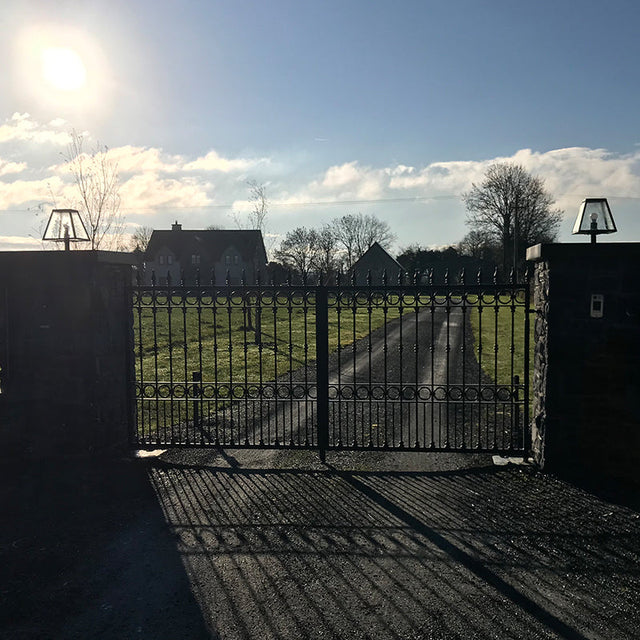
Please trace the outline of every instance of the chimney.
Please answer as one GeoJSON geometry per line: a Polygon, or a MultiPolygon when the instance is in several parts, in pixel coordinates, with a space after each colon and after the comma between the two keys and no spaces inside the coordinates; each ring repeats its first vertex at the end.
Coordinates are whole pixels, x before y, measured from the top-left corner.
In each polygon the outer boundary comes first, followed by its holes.
{"type": "Polygon", "coordinates": [[[172,226],[172,231],[180,231],[182,230],[182,226],[179,222],[178,224],[177,219],[174,224],[172,226]]]}

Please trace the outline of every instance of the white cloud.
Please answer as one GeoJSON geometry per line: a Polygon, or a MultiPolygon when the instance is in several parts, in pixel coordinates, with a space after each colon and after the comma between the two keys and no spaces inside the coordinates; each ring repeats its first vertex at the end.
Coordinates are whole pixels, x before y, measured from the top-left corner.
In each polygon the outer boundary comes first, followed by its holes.
{"type": "Polygon", "coordinates": [[[27,168],[27,164],[24,162],[11,162],[0,159],[0,176],[5,175],[19,173],[23,171],[27,168]]]}
{"type": "Polygon", "coordinates": [[[60,179],[55,177],[37,180],[15,180],[11,182],[4,181],[0,181],[0,209],[7,209],[25,207],[31,203],[46,202],[50,202],[52,198],[52,194],[60,193],[64,190],[64,186],[60,179]]]}
{"type": "Polygon", "coordinates": [[[53,144],[57,146],[64,146],[68,144],[70,140],[69,132],[62,129],[67,126],[65,121],[61,119],[56,119],[52,121],[47,125],[42,125],[33,120],[28,113],[14,113],[10,119],[0,126],[0,143],[6,143],[14,141],[31,142],[38,144],[53,144]]]}
{"type": "Polygon", "coordinates": [[[202,157],[188,163],[184,164],[182,168],[186,171],[211,171],[224,173],[239,172],[243,172],[248,170],[261,164],[270,164],[269,158],[248,158],[228,159],[220,156],[214,149],[202,157]]]}
{"type": "Polygon", "coordinates": [[[153,209],[157,207],[171,207],[180,208],[201,207],[211,203],[211,199],[207,193],[212,187],[207,183],[201,183],[194,179],[184,178],[180,180],[165,178],[160,178],[156,173],[143,173],[133,177],[122,184],[120,193],[123,206],[128,210],[140,213],[154,213],[153,209]]]}
{"type": "Polygon", "coordinates": [[[0,251],[14,251],[37,250],[42,249],[42,241],[33,237],[15,236],[0,236],[0,251]]]}

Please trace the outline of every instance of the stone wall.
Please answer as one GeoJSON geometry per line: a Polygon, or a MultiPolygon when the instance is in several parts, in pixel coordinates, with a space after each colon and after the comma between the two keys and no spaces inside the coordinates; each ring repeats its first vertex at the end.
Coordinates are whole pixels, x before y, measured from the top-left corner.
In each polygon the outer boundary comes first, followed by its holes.
{"type": "Polygon", "coordinates": [[[77,251],[53,251],[49,252],[0,252],[0,433],[4,455],[13,453],[37,458],[59,455],[107,454],[125,450],[133,411],[130,382],[132,337],[129,303],[126,296],[126,287],[131,281],[131,255],[111,252],[77,251]]]}
{"type": "Polygon", "coordinates": [[[640,243],[603,243],[597,244],[560,244],[538,245],[529,249],[527,257],[535,262],[535,285],[534,302],[536,310],[532,426],[534,456],[542,467],[556,471],[613,477],[637,481],[640,477],[640,243]],[[603,315],[600,319],[591,315],[591,294],[604,295],[603,315]]]}

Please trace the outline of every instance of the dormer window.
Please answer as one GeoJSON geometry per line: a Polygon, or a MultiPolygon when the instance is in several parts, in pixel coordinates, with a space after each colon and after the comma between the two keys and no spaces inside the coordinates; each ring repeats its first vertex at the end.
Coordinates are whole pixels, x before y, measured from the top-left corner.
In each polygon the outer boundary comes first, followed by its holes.
{"type": "Polygon", "coordinates": [[[167,257],[167,265],[172,265],[173,261],[172,257],[173,256],[169,255],[167,257]]]}
{"type": "Polygon", "coordinates": [[[234,258],[234,264],[237,265],[240,263],[240,257],[237,255],[235,255],[234,258]]]}
{"type": "Polygon", "coordinates": [[[225,258],[225,264],[227,265],[231,265],[231,257],[230,255],[226,255],[225,258]]]}
{"type": "Polygon", "coordinates": [[[201,256],[198,254],[193,254],[191,257],[191,261],[192,265],[200,265],[200,260],[201,256]]]}
{"type": "Polygon", "coordinates": [[[160,265],[164,265],[164,257],[163,255],[159,255],[158,258],[158,264],[160,265]]]}

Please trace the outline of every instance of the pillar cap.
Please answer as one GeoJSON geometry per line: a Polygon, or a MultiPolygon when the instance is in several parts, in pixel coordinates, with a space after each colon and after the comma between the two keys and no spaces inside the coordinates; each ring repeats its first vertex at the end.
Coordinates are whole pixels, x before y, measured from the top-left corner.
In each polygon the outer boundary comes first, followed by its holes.
{"type": "Polygon", "coordinates": [[[637,256],[640,260],[640,242],[604,242],[599,244],[581,243],[544,243],[531,246],[526,250],[526,260],[533,262],[556,260],[587,259],[596,256],[599,260],[611,258],[618,258],[622,255],[629,256],[637,256]]]}

